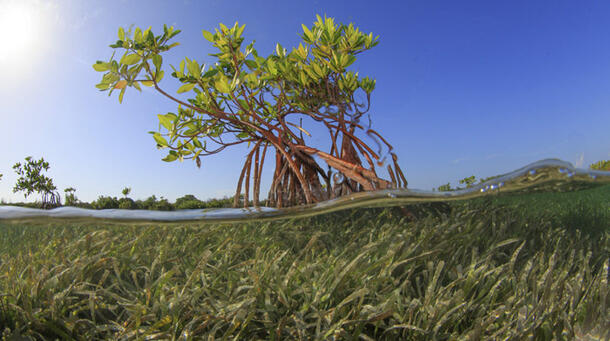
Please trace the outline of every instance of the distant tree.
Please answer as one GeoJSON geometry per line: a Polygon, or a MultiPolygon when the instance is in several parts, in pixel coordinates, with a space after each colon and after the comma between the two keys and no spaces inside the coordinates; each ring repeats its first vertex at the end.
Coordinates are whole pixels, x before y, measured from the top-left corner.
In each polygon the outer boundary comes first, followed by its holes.
{"type": "Polygon", "coordinates": [[[179,198],[175,201],[174,205],[176,209],[195,209],[204,208],[206,207],[205,203],[195,197],[194,195],[189,194],[179,198]]]}
{"type": "Polygon", "coordinates": [[[227,198],[223,199],[211,198],[213,199],[206,200],[205,205],[206,208],[220,208],[229,207],[233,206],[233,200],[227,198]]]}
{"type": "Polygon", "coordinates": [[[24,196],[26,198],[34,192],[36,192],[42,195],[42,208],[56,207],[61,205],[60,197],[56,187],[53,183],[52,179],[42,174],[42,170],[47,171],[50,167],[48,162],[44,161],[44,157],[37,161],[33,161],[31,155],[25,158],[26,163],[22,165],[21,163],[17,163],[12,167],[19,176],[17,182],[13,189],[14,193],[21,191],[25,191],[24,196]]]}
{"type": "Polygon", "coordinates": [[[452,191],[453,189],[451,187],[450,183],[449,183],[442,185],[437,188],[438,191],[452,191]]]}
{"type": "Polygon", "coordinates": [[[152,210],[157,201],[157,199],[155,195],[153,195],[142,201],[140,200],[136,201],[136,203],[137,207],[143,209],[148,210],[152,210]]]}
{"type": "Polygon", "coordinates": [[[94,209],[114,209],[119,208],[119,201],[116,197],[104,196],[99,196],[97,200],[93,201],[91,204],[94,209]]]}
{"type": "Polygon", "coordinates": [[[65,196],[65,205],[68,206],[74,206],[77,204],[78,200],[75,195],[74,192],[76,191],[74,188],[70,187],[65,189],[64,188],[65,196]]]}
{"type": "Polygon", "coordinates": [[[467,189],[468,188],[470,187],[475,183],[476,179],[474,175],[460,180],[459,181],[460,184],[465,184],[467,189]]]}
{"type": "Polygon", "coordinates": [[[200,200],[195,197],[195,196],[191,194],[188,194],[176,199],[175,204],[177,205],[181,203],[182,202],[189,201],[193,201],[200,200]]]}
{"type": "Polygon", "coordinates": [[[153,210],[164,211],[172,211],[174,210],[174,206],[165,198],[161,197],[160,200],[157,201],[153,204],[151,209],[153,210]]]}
{"type": "Polygon", "coordinates": [[[357,55],[374,47],[378,42],[372,33],[365,34],[352,25],[335,24],[334,19],[318,17],[312,28],[303,25],[302,43],[289,53],[278,43],[274,54],[264,57],[259,56],[252,43],[242,48],[244,27],[236,24],[230,29],[221,23],[214,33],[203,30],[203,36],[220,51],[212,56],[218,59],[207,68],[193,59],[185,58],[171,75],[182,83],[176,92],[193,95],[187,101],[178,99],[158,86],[164,75],[161,54],[179,44],[167,42],[181,31],[165,26],[163,35],[154,36],[150,28],[143,31],[138,27],[132,34],[119,27],[117,42],[109,47],[125,51],[120,60],[98,61],[92,66],[96,71],[105,72],[97,88],[103,91],[119,90],[119,99],[121,103],[127,87],[151,86],[161,94],[179,105],[177,113],[158,115],[160,124],[168,133],[152,132],[158,148],[169,148],[165,161],[192,159],[200,166],[200,157],[218,153],[228,147],[247,143],[249,149],[238,180],[233,203],[236,207],[244,183],[245,205],[249,203],[250,182],[252,182],[253,204],[258,206],[262,170],[268,146],[275,150],[275,169],[269,195],[269,204],[280,207],[312,203],[355,192],[407,186],[407,182],[389,143],[377,132],[362,122],[370,107],[370,97],[376,81],[346,69],[355,62],[357,55]],[[302,126],[303,117],[328,129],[329,152],[306,145],[303,134],[310,135],[302,126]],[[387,148],[389,181],[378,177],[375,167],[385,163],[382,147],[387,148]],[[364,134],[375,141],[379,148],[372,148],[357,135],[364,134]],[[325,171],[314,157],[323,160],[330,170],[325,171]],[[366,99],[357,101],[357,94],[366,99]]]}
{"type": "Polygon", "coordinates": [[[123,197],[127,197],[127,195],[129,195],[131,191],[131,188],[127,187],[125,187],[124,189],[123,187],[122,194],[125,196],[123,197]]]}
{"type": "Polygon", "coordinates": [[[119,203],[119,204],[118,208],[123,209],[133,209],[137,208],[137,204],[136,203],[133,199],[126,197],[118,199],[119,203]]]}
{"type": "Polygon", "coordinates": [[[610,160],[602,160],[600,161],[599,161],[590,165],[589,168],[595,170],[610,171],[610,160]]]}
{"type": "Polygon", "coordinates": [[[3,174],[0,174],[0,181],[2,178],[3,174]]]}

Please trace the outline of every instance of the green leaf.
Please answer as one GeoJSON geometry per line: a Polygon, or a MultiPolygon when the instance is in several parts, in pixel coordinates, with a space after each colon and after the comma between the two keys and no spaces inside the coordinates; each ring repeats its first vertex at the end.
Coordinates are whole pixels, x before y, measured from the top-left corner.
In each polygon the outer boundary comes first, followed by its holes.
{"type": "Polygon", "coordinates": [[[152,80],[147,80],[145,81],[141,81],[141,84],[148,87],[152,87],[154,84],[152,80]]]}
{"type": "Polygon", "coordinates": [[[189,72],[193,77],[198,78],[200,77],[201,73],[201,69],[197,61],[195,60],[188,60],[187,58],[187,68],[189,72]]]}
{"type": "Polygon", "coordinates": [[[119,103],[122,103],[123,97],[126,90],[126,88],[122,88],[119,95],[119,103]]]}
{"type": "Polygon", "coordinates": [[[160,71],[155,73],[155,81],[158,83],[162,80],[164,75],[164,71],[160,71]]]}
{"type": "Polygon", "coordinates": [[[182,74],[184,74],[185,64],[185,60],[182,60],[179,65],[180,67],[180,74],[184,75],[182,74]]]}
{"type": "Polygon", "coordinates": [[[245,24],[243,25],[237,29],[236,36],[236,38],[240,38],[244,30],[246,25],[245,24]]]}
{"type": "Polygon", "coordinates": [[[346,62],[344,63],[344,67],[348,67],[349,66],[353,63],[355,62],[356,58],[356,57],[352,55],[348,55],[347,58],[346,62]]]}
{"type": "Polygon", "coordinates": [[[203,148],[202,144],[201,143],[197,138],[193,138],[193,143],[195,147],[199,148],[203,148]]]}
{"type": "Polygon", "coordinates": [[[302,46],[300,43],[298,49],[295,50],[299,57],[304,60],[306,59],[308,54],[307,49],[302,46]]]}
{"type": "Polygon", "coordinates": [[[151,26],[149,26],[143,33],[144,40],[145,38],[146,40],[149,33],[150,31],[151,33],[151,26]]]}
{"type": "Polygon", "coordinates": [[[276,54],[281,57],[282,57],[286,54],[283,52],[285,52],[282,46],[278,43],[276,45],[276,54]]]}
{"type": "Polygon", "coordinates": [[[115,73],[119,72],[118,71],[118,67],[119,65],[117,61],[116,60],[112,60],[111,65],[111,71],[115,73]]]}
{"type": "Polygon", "coordinates": [[[214,36],[211,32],[204,30],[202,30],[203,35],[206,40],[213,43],[214,41],[214,36]]]}
{"type": "MultiPolygon", "coordinates": [[[[176,114],[169,112],[171,113],[167,113],[165,116],[169,118],[173,123],[177,123],[179,116],[176,115],[176,114]]],[[[179,108],[180,110],[180,107],[179,108]]]]}
{"type": "Polygon", "coordinates": [[[305,35],[309,37],[313,37],[313,35],[311,31],[305,24],[300,25],[302,26],[303,31],[305,35]]]}
{"type": "Polygon", "coordinates": [[[167,47],[168,50],[181,44],[177,42],[175,42],[168,46],[167,47]]]}
{"type": "Polygon", "coordinates": [[[166,115],[165,115],[157,114],[159,121],[163,127],[169,131],[170,130],[171,130],[172,123],[172,119],[166,115]]]}
{"type": "Polygon", "coordinates": [[[162,160],[166,162],[172,162],[178,159],[178,156],[176,152],[172,150],[171,150],[168,155],[164,158],[162,160]]]}
{"type": "Polygon", "coordinates": [[[121,27],[119,27],[118,32],[118,36],[119,40],[124,41],[125,39],[125,32],[123,28],[121,27]]]}
{"type": "Polygon", "coordinates": [[[156,142],[163,147],[169,146],[168,145],[168,143],[166,139],[159,133],[154,133],[153,136],[156,142]]]}
{"type": "Polygon", "coordinates": [[[135,54],[127,54],[123,56],[120,61],[120,64],[128,65],[132,65],[138,63],[141,59],[141,57],[139,55],[135,54]]]}
{"type": "Polygon", "coordinates": [[[180,135],[188,136],[191,136],[199,133],[199,130],[193,129],[189,129],[185,131],[180,135]]]}
{"type": "Polygon", "coordinates": [[[182,93],[187,92],[192,90],[196,85],[195,83],[188,83],[190,84],[185,84],[180,87],[177,91],[177,93],[182,93]]]}
{"type": "Polygon", "coordinates": [[[299,79],[301,83],[303,86],[307,85],[307,77],[305,73],[306,72],[301,71],[299,74],[299,79]]]}
{"type": "Polygon", "coordinates": [[[246,74],[245,80],[253,84],[257,84],[258,79],[255,73],[251,73],[247,75],[246,74]]]}
{"type": "Polygon", "coordinates": [[[108,45],[110,46],[108,47],[114,48],[118,48],[123,47],[123,41],[119,40],[117,40],[115,44],[108,45]]]}
{"type": "Polygon", "coordinates": [[[94,70],[100,72],[106,71],[110,70],[110,66],[109,63],[107,63],[100,61],[96,61],[96,63],[92,65],[94,70]]]}
{"type": "Polygon", "coordinates": [[[106,90],[111,87],[110,86],[110,85],[106,83],[100,83],[96,85],[96,88],[100,90],[106,90]]]}
{"type": "Polygon", "coordinates": [[[147,30],[147,33],[146,38],[148,42],[153,43],[155,39],[153,34],[151,30],[150,32],[150,26],[147,30]]]}
{"type": "Polygon", "coordinates": [[[222,93],[229,94],[231,91],[231,89],[226,78],[224,76],[215,81],[215,88],[222,93]]]}
{"type": "Polygon", "coordinates": [[[218,72],[218,70],[216,69],[212,69],[208,70],[208,71],[204,73],[203,77],[205,78],[213,76],[217,74],[218,72]]]}
{"type": "Polygon", "coordinates": [[[159,70],[161,69],[162,61],[162,56],[158,54],[154,54],[152,57],[153,63],[155,66],[157,70],[159,70]]]}
{"type": "Polygon", "coordinates": [[[245,64],[251,69],[253,70],[258,68],[258,64],[255,61],[251,60],[245,60],[245,64]]]}
{"type": "Polygon", "coordinates": [[[135,30],[134,35],[134,39],[136,43],[141,43],[142,41],[142,32],[140,28],[138,26],[135,30]]]}
{"type": "Polygon", "coordinates": [[[267,62],[267,66],[270,74],[274,76],[277,74],[277,70],[275,62],[271,59],[270,58],[267,62]]]}
{"type": "Polygon", "coordinates": [[[246,101],[242,99],[237,99],[238,103],[242,106],[241,107],[247,110],[251,109],[250,108],[250,107],[247,101],[246,101]]]}

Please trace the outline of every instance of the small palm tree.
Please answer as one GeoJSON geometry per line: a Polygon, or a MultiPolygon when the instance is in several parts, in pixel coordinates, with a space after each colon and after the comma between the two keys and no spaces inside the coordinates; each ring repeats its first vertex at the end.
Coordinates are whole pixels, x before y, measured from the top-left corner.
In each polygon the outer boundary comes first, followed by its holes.
{"type": "Polygon", "coordinates": [[[68,206],[72,206],[77,203],[77,198],[76,198],[74,193],[75,191],[75,189],[71,187],[64,189],[65,195],[65,205],[68,206]]]}
{"type": "Polygon", "coordinates": [[[126,187],[122,190],[122,193],[126,198],[128,194],[129,195],[131,191],[131,188],[127,187],[126,187]]]}

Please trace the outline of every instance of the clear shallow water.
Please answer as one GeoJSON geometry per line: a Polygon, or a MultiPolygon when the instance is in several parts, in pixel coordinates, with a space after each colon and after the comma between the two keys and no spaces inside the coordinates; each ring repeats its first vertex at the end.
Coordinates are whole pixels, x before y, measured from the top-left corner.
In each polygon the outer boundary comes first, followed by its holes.
{"type": "Polygon", "coordinates": [[[546,159],[531,164],[483,183],[475,185],[470,188],[448,192],[438,192],[414,189],[396,189],[357,193],[312,205],[281,209],[265,207],[251,208],[196,209],[173,211],[128,210],[120,209],[93,210],[71,207],[63,207],[47,210],[10,206],[0,206],[0,221],[21,220],[34,220],[91,219],[109,221],[122,221],[145,222],[156,221],[177,222],[182,221],[217,222],[258,219],[303,217],[331,212],[349,208],[364,207],[385,207],[416,203],[469,199],[493,195],[541,192],[562,192],[583,190],[610,184],[610,172],[576,168],[570,163],[555,159],[546,159]]]}

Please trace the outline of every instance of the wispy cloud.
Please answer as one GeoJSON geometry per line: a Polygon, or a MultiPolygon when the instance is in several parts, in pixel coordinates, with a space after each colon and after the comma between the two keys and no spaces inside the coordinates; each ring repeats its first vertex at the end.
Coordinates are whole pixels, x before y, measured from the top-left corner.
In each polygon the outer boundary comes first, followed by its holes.
{"type": "Polygon", "coordinates": [[[466,161],[470,160],[470,158],[466,157],[462,158],[458,158],[453,160],[452,163],[455,164],[466,161]]]}

